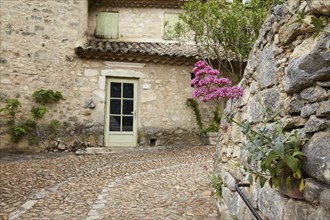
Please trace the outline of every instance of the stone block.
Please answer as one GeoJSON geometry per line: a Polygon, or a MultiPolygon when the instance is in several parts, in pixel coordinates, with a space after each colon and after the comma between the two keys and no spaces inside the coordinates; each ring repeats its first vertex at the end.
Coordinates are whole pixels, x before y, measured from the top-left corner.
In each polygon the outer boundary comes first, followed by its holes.
{"type": "Polygon", "coordinates": [[[258,98],[260,98],[255,96],[251,98],[247,105],[247,118],[249,122],[261,122],[263,119],[263,110],[259,103],[257,102],[258,98]]]}
{"type": "Polygon", "coordinates": [[[259,84],[260,89],[263,89],[275,84],[276,82],[276,76],[275,72],[276,68],[276,64],[274,56],[275,45],[271,45],[265,49],[260,52],[257,62],[258,62],[258,65],[255,73],[256,75],[257,80],[259,84]]]}
{"type": "Polygon", "coordinates": [[[322,82],[317,82],[317,86],[318,85],[324,88],[330,88],[330,81],[324,81],[322,82]]]}
{"type": "Polygon", "coordinates": [[[330,101],[323,101],[325,102],[320,102],[319,105],[318,110],[317,108],[316,114],[317,116],[322,117],[330,116],[330,101]]]}
{"type": "Polygon", "coordinates": [[[223,203],[218,202],[216,203],[218,208],[218,209],[221,214],[221,219],[232,219],[232,217],[229,212],[228,207],[223,203]]]}
{"type": "Polygon", "coordinates": [[[286,69],[285,82],[285,89],[287,93],[292,94],[296,92],[299,92],[308,87],[314,84],[318,81],[323,81],[329,78],[330,66],[330,53],[324,52],[320,52],[314,53],[307,54],[297,58],[291,59],[286,69]]]}
{"type": "Polygon", "coordinates": [[[94,109],[96,106],[93,99],[91,98],[87,99],[85,99],[84,104],[84,108],[94,109]]]}
{"type": "Polygon", "coordinates": [[[317,87],[311,87],[303,90],[300,94],[300,96],[301,98],[309,103],[313,103],[324,99],[325,97],[326,99],[326,90],[319,86],[315,86],[317,87]]]}
{"type": "Polygon", "coordinates": [[[330,219],[330,212],[321,207],[319,207],[309,215],[308,220],[326,220],[330,219]]]}
{"type": "Polygon", "coordinates": [[[326,0],[309,0],[308,3],[308,4],[310,8],[313,13],[314,14],[325,15],[330,16],[330,1],[326,0]]]}
{"type": "Polygon", "coordinates": [[[207,144],[212,146],[216,146],[218,134],[218,132],[208,132],[207,135],[207,144]]]}
{"type": "Polygon", "coordinates": [[[229,189],[225,187],[222,188],[223,198],[224,202],[228,208],[229,211],[231,216],[237,216],[238,206],[238,199],[239,195],[235,192],[233,192],[229,189]]]}
{"type": "Polygon", "coordinates": [[[315,132],[326,129],[329,125],[327,120],[318,118],[314,115],[312,115],[306,123],[305,126],[304,130],[308,133],[315,132]]]}
{"type": "Polygon", "coordinates": [[[93,69],[87,69],[84,71],[84,75],[88,77],[98,76],[99,74],[99,72],[97,70],[93,69]]]}
{"type": "Polygon", "coordinates": [[[225,167],[224,167],[226,171],[230,173],[230,175],[234,177],[237,180],[242,180],[243,178],[243,172],[241,167],[240,166],[239,162],[233,159],[232,159],[228,161],[225,167]]]}
{"type": "Polygon", "coordinates": [[[99,135],[97,141],[97,146],[101,147],[104,146],[104,135],[99,135]]]}
{"type": "Polygon", "coordinates": [[[243,200],[239,197],[238,202],[238,208],[237,215],[237,219],[255,219],[254,215],[252,213],[248,207],[243,200]]]}
{"type": "Polygon", "coordinates": [[[307,201],[314,204],[319,204],[321,192],[325,189],[330,189],[327,185],[316,180],[312,178],[308,178],[305,183],[304,194],[303,194],[306,201],[307,201]]]}
{"type": "Polygon", "coordinates": [[[303,127],[306,123],[307,121],[308,120],[301,117],[286,117],[281,120],[284,124],[285,124],[284,129],[287,130],[299,128],[303,127]]]}
{"type": "Polygon", "coordinates": [[[289,107],[288,109],[289,113],[300,113],[302,108],[303,108],[304,104],[304,102],[301,98],[300,95],[295,94],[290,101],[289,107]]]}
{"type": "Polygon", "coordinates": [[[103,154],[110,153],[109,149],[102,147],[88,147],[84,149],[77,149],[76,151],[76,155],[88,155],[103,154]]]}
{"type": "Polygon", "coordinates": [[[63,143],[59,143],[57,147],[59,151],[60,150],[63,151],[69,148],[68,147],[67,145],[63,143]]]}
{"type": "Polygon", "coordinates": [[[261,92],[260,96],[262,97],[261,102],[266,107],[271,111],[274,112],[281,110],[284,103],[284,101],[279,91],[275,86],[274,88],[268,89],[261,92]]]}
{"type": "Polygon", "coordinates": [[[305,118],[306,117],[312,116],[311,115],[316,113],[316,111],[319,107],[319,103],[312,103],[314,104],[309,104],[304,106],[301,110],[301,116],[305,118]]]}
{"type": "Polygon", "coordinates": [[[285,206],[288,200],[288,199],[285,198],[279,195],[279,194],[276,190],[271,188],[267,181],[262,189],[260,189],[260,192],[258,200],[258,206],[260,210],[267,218],[272,219],[280,220],[283,219],[285,210],[285,206]]]}
{"type": "Polygon", "coordinates": [[[306,157],[303,161],[303,171],[320,181],[325,183],[330,184],[330,162],[329,164],[330,158],[330,134],[328,129],[327,131],[315,133],[307,144],[304,145],[303,150],[306,157]]]}
{"type": "Polygon", "coordinates": [[[224,175],[223,180],[225,184],[231,191],[235,191],[236,180],[235,179],[230,173],[226,172],[224,172],[224,175]]]}
{"type": "Polygon", "coordinates": [[[311,213],[314,209],[314,207],[306,202],[292,199],[291,199],[285,204],[284,209],[284,215],[283,220],[308,220],[309,218],[309,213],[311,213]]]}
{"type": "Polygon", "coordinates": [[[320,203],[323,208],[330,212],[330,188],[326,188],[328,189],[324,189],[320,194],[320,203]]]}
{"type": "Polygon", "coordinates": [[[299,23],[293,23],[296,18],[293,16],[288,22],[280,27],[278,32],[279,36],[280,43],[281,45],[285,45],[291,43],[295,40],[297,36],[301,34],[300,25],[299,23]]]}

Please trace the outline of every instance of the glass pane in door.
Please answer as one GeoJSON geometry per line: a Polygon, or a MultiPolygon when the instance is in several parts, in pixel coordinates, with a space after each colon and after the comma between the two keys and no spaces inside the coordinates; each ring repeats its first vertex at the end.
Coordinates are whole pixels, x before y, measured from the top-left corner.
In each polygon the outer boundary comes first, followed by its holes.
{"type": "Polygon", "coordinates": [[[110,114],[121,114],[121,100],[119,99],[111,99],[110,102],[110,114]]]}
{"type": "Polygon", "coordinates": [[[123,122],[122,131],[133,131],[133,117],[131,116],[124,116],[123,118],[123,122]]]}
{"type": "Polygon", "coordinates": [[[109,130],[112,131],[120,131],[121,129],[120,130],[121,124],[121,117],[119,116],[110,116],[110,126],[109,130]]]}
{"type": "Polygon", "coordinates": [[[123,98],[133,98],[134,96],[134,84],[130,83],[123,83],[123,98]]]}
{"type": "Polygon", "coordinates": [[[111,82],[110,89],[110,97],[116,98],[120,98],[121,96],[121,83],[117,83],[111,82]]]}
{"type": "Polygon", "coordinates": [[[131,100],[123,100],[123,114],[128,115],[132,115],[133,113],[133,102],[135,101],[131,100]]]}

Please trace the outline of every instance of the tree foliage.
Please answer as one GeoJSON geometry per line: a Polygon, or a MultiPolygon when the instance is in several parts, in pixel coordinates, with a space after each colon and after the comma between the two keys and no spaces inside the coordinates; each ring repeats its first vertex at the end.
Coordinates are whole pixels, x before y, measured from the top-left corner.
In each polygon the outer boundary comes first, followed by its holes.
{"type": "MultiPolygon", "coordinates": [[[[254,42],[259,34],[259,30],[267,15],[273,0],[252,0],[243,2],[238,0],[231,2],[224,0],[209,0],[205,1],[197,0],[189,0],[183,7],[183,13],[179,15],[180,20],[177,24],[175,30],[177,35],[184,39],[193,40],[196,44],[200,54],[203,59],[207,60],[205,54],[213,54],[221,66],[225,66],[224,62],[228,60],[234,59],[240,63],[240,76],[243,72],[243,62],[247,59],[254,42]]],[[[225,71],[234,74],[234,67],[231,66],[225,71]]]]}

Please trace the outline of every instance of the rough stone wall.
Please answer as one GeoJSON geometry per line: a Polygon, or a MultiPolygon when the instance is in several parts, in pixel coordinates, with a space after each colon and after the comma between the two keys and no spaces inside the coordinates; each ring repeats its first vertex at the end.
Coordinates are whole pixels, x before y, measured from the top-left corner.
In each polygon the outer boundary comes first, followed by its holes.
{"type": "MultiPolygon", "coordinates": [[[[1,23],[0,34],[1,43],[0,68],[1,80],[0,84],[1,90],[1,108],[7,98],[18,98],[22,103],[23,109],[21,114],[27,116],[32,104],[31,99],[32,92],[38,89],[43,88],[61,91],[66,99],[55,106],[51,107],[48,113],[49,120],[55,118],[61,121],[69,121],[69,117],[77,117],[77,113],[84,110],[83,105],[83,99],[91,96],[80,88],[76,80],[83,71],[81,61],[75,58],[73,49],[78,40],[82,38],[87,27],[87,0],[54,0],[45,2],[36,0],[22,0],[18,1],[0,0],[1,23]]],[[[2,115],[1,120],[1,133],[0,148],[10,148],[12,144],[8,141],[9,139],[4,130],[5,121],[2,115]]],[[[90,116],[82,115],[80,121],[90,120],[90,116]]],[[[28,146],[25,142],[23,145],[28,146]]]]}
{"type": "MultiPolygon", "coordinates": [[[[51,133],[44,144],[55,149],[66,150],[77,140],[87,142],[92,146],[103,145],[105,92],[106,77],[131,77],[139,79],[138,129],[140,134],[139,141],[140,146],[150,145],[150,139],[157,139],[154,145],[181,144],[200,144],[200,140],[195,135],[196,124],[193,113],[186,105],[186,99],[191,96],[190,77],[192,66],[180,66],[161,64],[150,64],[140,65],[124,63],[118,65],[104,61],[82,60],[75,56],[74,47],[81,44],[84,40],[88,25],[88,0],[52,0],[45,2],[37,0],[22,0],[18,1],[6,0],[0,0],[1,21],[0,36],[1,41],[0,68],[0,99],[0,109],[4,106],[6,99],[11,98],[18,98],[23,106],[18,116],[27,116],[33,103],[31,96],[33,92],[41,88],[59,91],[63,94],[64,99],[57,104],[51,105],[42,122],[49,123],[53,118],[58,120],[64,125],[58,134],[51,133]],[[143,84],[147,84],[148,89],[143,89],[143,84]]],[[[11,149],[16,146],[23,150],[44,150],[44,145],[40,149],[35,146],[29,146],[27,142],[23,141],[16,145],[10,142],[6,129],[6,119],[4,113],[0,113],[0,149],[11,149]]]]}
{"type": "MultiPolygon", "coordinates": [[[[330,219],[330,100],[330,54],[325,45],[330,38],[329,34],[323,33],[314,39],[312,35],[313,30],[304,24],[292,22],[296,19],[283,5],[276,5],[272,10],[263,27],[250,55],[245,73],[240,85],[244,87],[245,93],[244,97],[234,103],[227,103],[227,111],[236,111],[235,120],[240,121],[246,120],[257,126],[263,119],[262,114],[263,110],[258,103],[258,99],[267,107],[274,111],[281,110],[282,120],[288,123],[287,129],[301,129],[306,137],[309,141],[302,147],[306,157],[303,163],[303,172],[310,176],[306,179],[304,193],[304,200],[297,200],[282,196],[277,190],[270,187],[268,183],[261,189],[258,182],[243,190],[252,204],[259,212],[264,219],[300,219],[330,219]]],[[[242,147],[246,141],[239,127],[232,124],[227,132],[219,131],[215,164],[215,171],[224,180],[222,204],[218,204],[223,219],[255,219],[234,188],[236,183],[241,182],[248,183],[248,175],[243,168],[247,163],[247,157],[242,147]]],[[[330,1],[324,1],[310,0],[306,8],[308,13],[305,20],[310,22],[311,16],[310,11],[312,10],[315,16],[319,17],[324,21],[326,30],[330,30],[330,1]]],[[[302,10],[307,3],[306,1],[292,0],[286,2],[292,11],[302,10]]]]}
{"type": "Polygon", "coordinates": [[[140,40],[147,41],[156,41],[158,42],[163,39],[164,31],[164,17],[165,13],[178,13],[182,10],[174,9],[168,9],[146,8],[114,8],[103,6],[101,7],[97,5],[89,7],[89,17],[88,34],[92,37],[94,33],[96,28],[96,15],[98,11],[110,11],[119,12],[119,38],[116,40],[131,40],[135,41],[140,40]]]}

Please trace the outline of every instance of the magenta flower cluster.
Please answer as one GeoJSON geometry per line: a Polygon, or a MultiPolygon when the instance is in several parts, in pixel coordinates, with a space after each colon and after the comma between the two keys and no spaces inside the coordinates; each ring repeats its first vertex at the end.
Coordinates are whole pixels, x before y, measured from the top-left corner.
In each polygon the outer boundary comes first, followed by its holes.
{"type": "Polygon", "coordinates": [[[193,98],[199,98],[201,101],[206,102],[212,100],[218,100],[222,98],[227,99],[233,99],[235,100],[242,96],[243,96],[243,89],[238,86],[231,86],[232,82],[228,78],[220,77],[220,72],[207,65],[206,65],[204,61],[197,61],[193,70],[195,77],[191,82],[192,86],[195,88],[192,95],[193,98]]]}

